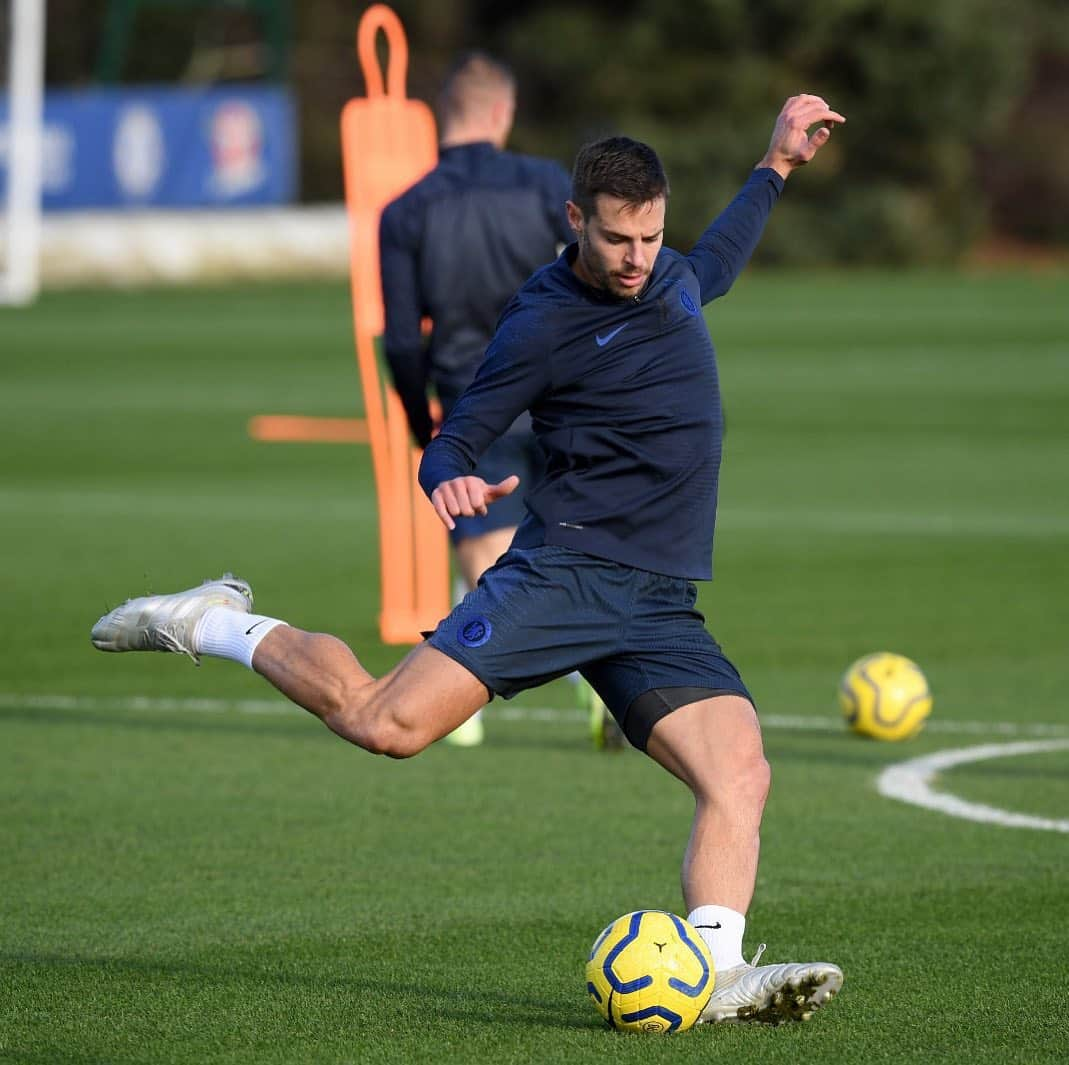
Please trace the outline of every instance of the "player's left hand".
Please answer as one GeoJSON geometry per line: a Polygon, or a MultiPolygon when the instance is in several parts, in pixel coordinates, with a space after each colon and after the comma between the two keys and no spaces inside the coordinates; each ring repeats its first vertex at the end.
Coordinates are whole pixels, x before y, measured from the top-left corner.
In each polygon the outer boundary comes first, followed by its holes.
{"type": "Polygon", "coordinates": [[[810,94],[802,94],[788,99],[777,119],[766,155],[758,166],[774,168],[785,180],[792,170],[809,162],[820,148],[829,140],[833,126],[847,121],[843,115],[831,109],[823,98],[810,94]],[[809,130],[819,123],[819,127],[810,135],[809,130]]]}
{"type": "Polygon", "coordinates": [[[455,528],[454,518],[458,516],[485,516],[489,504],[512,493],[521,482],[517,475],[511,475],[497,484],[488,484],[480,477],[468,475],[444,481],[436,487],[430,498],[436,512],[446,528],[451,530],[455,528]]]}

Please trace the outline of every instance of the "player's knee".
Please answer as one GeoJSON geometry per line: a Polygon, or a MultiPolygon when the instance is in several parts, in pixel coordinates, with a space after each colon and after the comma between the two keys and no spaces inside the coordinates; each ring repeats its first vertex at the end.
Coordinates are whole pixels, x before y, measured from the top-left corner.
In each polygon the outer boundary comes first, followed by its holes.
{"type": "Polygon", "coordinates": [[[399,760],[410,758],[424,750],[428,744],[427,739],[409,729],[403,729],[397,728],[384,733],[381,736],[378,753],[390,758],[399,760]]]}
{"type": "Polygon", "coordinates": [[[417,730],[407,726],[402,715],[396,713],[380,683],[350,688],[340,683],[335,690],[327,693],[328,705],[322,716],[324,723],[338,736],[371,753],[399,759],[408,758],[418,753],[428,745],[429,740],[417,730]]]}
{"type": "Polygon", "coordinates": [[[726,767],[722,767],[708,782],[708,797],[718,805],[743,810],[763,810],[771,785],[771,767],[759,749],[739,751],[726,767]]]}
{"type": "Polygon", "coordinates": [[[763,753],[759,752],[751,758],[745,768],[747,784],[747,791],[753,802],[763,807],[770,791],[771,783],[771,767],[763,753]]]}
{"type": "Polygon", "coordinates": [[[760,731],[756,728],[738,731],[732,745],[730,762],[731,789],[738,794],[743,801],[762,808],[768,795],[771,784],[771,768],[764,754],[760,731]]]}
{"type": "Polygon", "coordinates": [[[402,716],[395,713],[387,705],[371,716],[361,745],[373,753],[400,760],[412,757],[426,748],[434,737],[428,730],[416,727],[402,716]]]}

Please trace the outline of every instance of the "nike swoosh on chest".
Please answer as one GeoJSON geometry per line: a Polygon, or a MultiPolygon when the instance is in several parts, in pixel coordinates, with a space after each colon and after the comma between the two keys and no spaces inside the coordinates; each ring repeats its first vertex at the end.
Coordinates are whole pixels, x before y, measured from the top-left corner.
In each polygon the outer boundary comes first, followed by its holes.
{"type": "Polygon", "coordinates": [[[631,323],[625,322],[608,332],[595,334],[595,340],[598,347],[603,347],[608,343],[631,323]]]}

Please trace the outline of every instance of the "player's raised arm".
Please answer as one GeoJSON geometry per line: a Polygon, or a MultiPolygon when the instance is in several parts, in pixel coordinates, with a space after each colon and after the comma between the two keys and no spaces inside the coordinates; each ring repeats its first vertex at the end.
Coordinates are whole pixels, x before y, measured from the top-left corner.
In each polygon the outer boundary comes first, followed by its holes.
{"type": "Polygon", "coordinates": [[[699,280],[702,305],[725,294],[750,258],[760,238],[769,214],[792,170],[808,162],[829,139],[832,126],[845,121],[844,116],[832,110],[821,97],[804,93],[787,100],[776,121],[768,149],[739,193],[704,232],[688,256],[699,280]],[[811,135],[809,131],[816,124],[821,124],[811,135]]]}
{"type": "Polygon", "coordinates": [[[845,116],[831,109],[823,98],[810,94],[802,94],[788,99],[777,118],[767,152],[757,166],[773,169],[785,180],[794,169],[809,162],[820,148],[829,141],[834,124],[846,123],[845,116]],[[820,128],[809,132],[818,123],[820,128]]]}

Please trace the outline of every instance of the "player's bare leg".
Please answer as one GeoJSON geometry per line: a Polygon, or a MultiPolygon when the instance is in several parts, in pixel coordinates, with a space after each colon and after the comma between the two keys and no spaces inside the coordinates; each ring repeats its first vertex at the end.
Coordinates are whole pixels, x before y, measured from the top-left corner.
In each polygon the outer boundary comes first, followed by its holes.
{"type": "Polygon", "coordinates": [[[516,530],[514,526],[490,531],[477,536],[466,537],[455,544],[456,558],[461,575],[468,589],[474,589],[483,573],[498,561],[501,556],[508,551],[516,530]]]}
{"type": "Polygon", "coordinates": [[[253,668],[291,700],[312,713],[338,735],[363,749],[399,758],[414,755],[456,728],[488,701],[487,689],[472,673],[428,644],[417,646],[397,667],[381,678],[375,678],[364,669],[348,646],[334,636],[281,626],[271,631],[258,645],[252,659],[253,668]]]}
{"type": "Polygon", "coordinates": [[[661,719],[654,727],[646,749],[651,756],[691,788],[696,804],[690,839],[684,859],[682,878],[683,895],[689,911],[711,902],[745,913],[752,898],[758,862],[760,825],[771,774],[764,756],[757,716],[749,701],[739,696],[720,696],[683,706],[661,719]]]}
{"type": "Polygon", "coordinates": [[[197,663],[202,654],[234,660],[258,672],[293,701],[311,712],[341,737],[372,752],[399,757],[411,756],[457,727],[488,700],[487,689],[472,673],[429,645],[420,645],[386,676],[377,679],[365,670],[347,645],[335,637],[296,629],[278,619],[252,613],[252,592],[248,583],[227,573],[221,578],[181,592],[132,599],[103,615],[93,627],[90,639],[98,649],[111,652],[156,651],[186,654],[197,663]]]}
{"type": "MultiPolygon", "coordinates": [[[[513,526],[466,537],[453,545],[464,590],[471,590],[475,588],[481,575],[496,562],[508,550],[516,530],[513,526]]],[[[484,728],[481,709],[471,716],[454,730],[444,737],[446,743],[454,747],[469,748],[479,746],[484,740],[484,728]]],[[[459,602],[463,592],[457,592],[455,601],[459,602]]]]}
{"type": "Polygon", "coordinates": [[[682,872],[683,890],[690,918],[711,949],[717,974],[713,995],[701,1018],[705,1023],[750,1022],[776,1024],[807,1019],[837,993],[844,979],[838,967],[826,962],[755,965],[764,948],[763,944],[749,965],[742,958],[742,937],[757,874],[760,825],[770,780],[756,715],[750,701],[737,696],[721,696],[683,706],[660,720],[653,728],[647,748],[649,754],[690,787],[695,799],[695,814],[682,872]]]}

